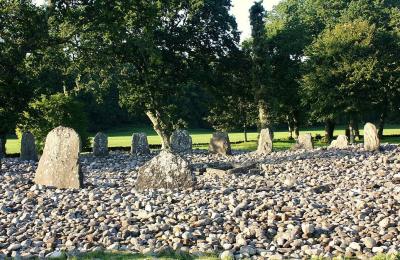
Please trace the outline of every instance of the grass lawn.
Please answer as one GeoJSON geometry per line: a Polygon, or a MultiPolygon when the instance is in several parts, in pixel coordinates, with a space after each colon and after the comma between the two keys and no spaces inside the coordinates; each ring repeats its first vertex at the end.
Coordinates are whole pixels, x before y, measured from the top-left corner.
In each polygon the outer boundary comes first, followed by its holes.
{"type": "MultiPolygon", "coordinates": [[[[129,147],[131,142],[131,135],[135,132],[145,132],[148,136],[149,144],[160,144],[161,140],[152,128],[148,127],[147,128],[141,127],[131,127],[127,126],[127,127],[116,128],[106,132],[109,137],[109,147],[129,147]]],[[[208,143],[212,135],[212,131],[203,129],[189,129],[193,140],[194,148],[203,149],[207,149],[207,145],[203,145],[208,143]],[[202,145],[195,145],[197,144],[204,144],[202,145]]],[[[294,142],[288,140],[288,131],[275,131],[274,136],[275,141],[274,144],[275,149],[280,150],[284,150],[290,148],[294,142]]],[[[389,125],[385,128],[384,133],[385,137],[383,138],[382,143],[400,143],[400,137],[390,137],[390,135],[400,135],[400,125],[389,125]]],[[[255,150],[257,146],[256,142],[258,133],[256,132],[247,133],[249,142],[237,144],[233,144],[232,149],[255,150]]],[[[19,153],[20,145],[20,141],[14,137],[7,140],[6,150],[8,154],[19,153]]],[[[302,129],[301,133],[310,133],[314,136],[319,134],[323,137],[324,133],[323,128],[307,128],[302,129]]],[[[230,141],[235,142],[244,141],[244,134],[240,132],[229,133],[230,141]]],[[[333,134],[337,135],[345,133],[344,127],[338,127],[333,134]]],[[[324,144],[320,143],[316,143],[317,146],[323,146],[324,144]]],[[[362,129],[359,134],[363,134],[362,129]]]]}

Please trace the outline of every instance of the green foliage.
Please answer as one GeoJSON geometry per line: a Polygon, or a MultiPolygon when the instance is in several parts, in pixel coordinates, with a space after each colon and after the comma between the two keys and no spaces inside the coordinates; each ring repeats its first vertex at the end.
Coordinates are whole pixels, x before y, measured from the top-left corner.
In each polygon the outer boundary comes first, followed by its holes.
{"type": "Polygon", "coordinates": [[[38,99],[31,102],[27,110],[23,112],[22,116],[18,125],[18,132],[20,132],[28,130],[35,136],[39,149],[43,149],[46,136],[54,127],[63,126],[73,128],[79,134],[81,139],[82,147],[88,146],[89,144],[87,129],[87,118],[83,111],[83,104],[75,100],[74,97],[59,93],[49,96],[42,96],[38,99]]]}

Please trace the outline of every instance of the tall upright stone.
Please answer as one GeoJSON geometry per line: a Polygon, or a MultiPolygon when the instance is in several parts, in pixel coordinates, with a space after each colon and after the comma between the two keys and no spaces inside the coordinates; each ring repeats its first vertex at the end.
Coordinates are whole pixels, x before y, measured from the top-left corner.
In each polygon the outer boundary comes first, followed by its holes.
{"type": "Polygon", "coordinates": [[[177,130],[172,133],[170,140],[171,146],[171,150],[172,152],[181,153],[190,153],[192,150],[192,139],[187,130],[177,130]]]}
{"type": "Polygon", "coordinates": [[[131,154],[136,155],[145,155],[150,153],[150,149],[149,147],[146,133],[134,133],[132,136],[131,150],[131,154]]]}
{"type": "Polygon", "coordinates": [[[68,188],[81,188],[83,185],[83,177],[79,162],[80,145],[81,145],[79,136],[73,129],[61,126],[54,129],[47,135],[44,149],[36,172],[34,181],[37,184],[59,188],[63,189],[68,188]]]}
{"type": "Polygon", "coordinates": [[[314,147],[312,139],[312,135],[309,133],[305,134],[300,134],[297,140],[295,146],[294,144],[294,149],[299,150],[299,149],[310,150],[314,149],[314,147]]]}
{"type": "Polygon", "coordinates": [[[329,148],[338,149],[344,149],[348,148],[349,144],[349,143],[348,139],[346,135],[339,135],[335,141],[334,139],[329,147],[329,148]]]}
{"type": "Polygon", "coordinates": [[[108,136],[105,134],[101,132],[100,132],[96,134],[93,140],[93,149],[92,149],[94,157],[95,156],[106,156],[109,154],[108,147],[108,136]]]}
{"type": "Polygon", "coordinates": [[[29,132],[24,132],[21,139],[21,143],[20,158],[21,160],[30,161],[37,161],[38,159],[36,146],[35,139],[32,133],[28,131],[29,132]]]}
{"type": "Polygon", "coordinates": [[[209,152],[211,153],[225,155],[230,155],[232,154],[230,141],[229,138],[228,134],[225,132],[214,132],[212,136],[209,146],[209,152]]]}
{"type": "Polygon", "coordinates": [[[374,124],[370,123],[366,123],[364,127],[364,149],[367,151],[375,151],[379,150],[380,145],[380,141],[378,136],[378,132],[374,124]]]}
{"type": "Polygon", "coordinates": [[[149,189],[183,189],[192,187],[195,183],[195,177],[188,162],[179,155],[167,150],[162,150],[159,155],[158,155],[141,167],[138,171],[138,175],[135,187],[137,190],[141,191],[149,189]]]}
{"type": "Polygon", "coordinates": [[[258,144],[257,153],[260,154],[264,155],[269,154],[273,151],[273,136],[272,131],[268,128],[264,128],[266,129],[262,129],[259,136],[258,144]]]}

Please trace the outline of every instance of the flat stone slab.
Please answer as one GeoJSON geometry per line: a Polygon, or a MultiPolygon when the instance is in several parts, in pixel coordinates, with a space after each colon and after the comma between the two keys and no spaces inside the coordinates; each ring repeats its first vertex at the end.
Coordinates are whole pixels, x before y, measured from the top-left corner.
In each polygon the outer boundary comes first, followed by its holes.
{"type": "Polygon", "coordinates": [[[83,184],[83,177],[79,163],[80,143],[79,135],[73,129],[65,127],[58,127],[54,129],[47,135],[44,149],[35,175],[34,182],[37,184],[54,187],[62,189],[72,188],[75,189],[82,188],[83,184]]]}

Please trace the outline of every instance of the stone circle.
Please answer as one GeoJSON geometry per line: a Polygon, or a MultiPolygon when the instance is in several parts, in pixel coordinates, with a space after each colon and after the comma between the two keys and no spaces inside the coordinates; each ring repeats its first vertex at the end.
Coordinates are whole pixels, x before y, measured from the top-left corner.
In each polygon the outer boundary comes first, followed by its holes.
{"type": "Polygon", "coordinates": [[[177,130],[172,133],[170,140],[171,146],[171,151],[178,153],[188,153],[192,151],[192,139],[187,130],[177,130]]]}
{"type": "Polygon", "coordinates": [[[266,155],[271,153],[273,150],[273,135],[272,131],[268,128],[264,129],[263,128],[260,132],[258,143],[257,153],[266,155]]]}
{"type": "Polygon", "coordinates": [[[38,159],[37,150],[34,136],[33,135],[31,132],[24,132],[21,139],[21,147],[20,156],[21,160],[33,161],[37,161],[38,159]]]}
{"type": "Polygon", "coordinates": [[[93,149],[92,149],[94,157],[95,156],[106,156],[109,154],[108,149],[108,136],[104,133],[100,132],[96,134],[93,140],[93,149]]]}
{"type": "Polygon", "coordinates": [[[141,167],[138,171],[138,177],[136,183],[136,189],[140,191],[148,189],[181,189],[193,187],[195,178],[189,166],[189,163],[180,156],[167,150],[162,150],[159,155],[158,155],[141,167]]]}
{"type": "Polygon", "coordinates": [[[150,150],[148,142],[146,133],[134,133],[132,136],[131,150],[131,154],[134,155],[145,155],[150,153],[150,150]]]}
{"type": "Polygon", "coordinates": [[[214,154],[227,155],[231,155],[232,153],[231,146],[228,134],[225,132],[214,132],[212,136],[209,146],[209,152],[214,154]]]}
{"type": "Polygon", "coordinates": [[[379,150],[380,146],[380,141],[378,136],[378,132],[374,124],[370,123],[366,123],[364,127],[364,149],[367,151],[375,151],[379,150]]]}
{"type": "Polygon", "coordinates": [[[44,149],[37,168],[34,180],[36,184],[64,189],[70,188],[75,189],[82,188],[83,184],[83,177],[79,162],[79,156],[81,145],[79,135],[71,128],[63,127],[61,126],[54,129],[47,135],[44,149]]]}

